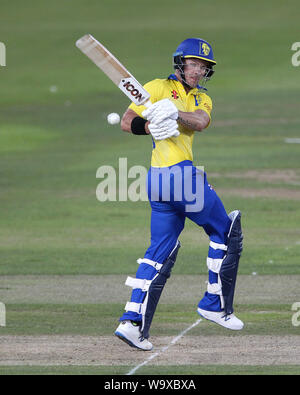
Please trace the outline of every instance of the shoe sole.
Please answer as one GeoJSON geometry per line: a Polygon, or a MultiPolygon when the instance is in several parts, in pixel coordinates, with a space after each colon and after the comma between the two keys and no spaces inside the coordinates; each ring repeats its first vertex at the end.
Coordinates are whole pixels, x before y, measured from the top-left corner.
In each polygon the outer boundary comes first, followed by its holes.
{"type": "Polygon", "coordinates": [[[139,350],[146,351],[151,351],[152,349],[152,348],[148,350],[149,349],[144,349],[137,346],[128,339],[121,333],[119,332],[115,332],[115,336],[116,336],[121,340],[130,346],[130,347],[135,348],[139,350]]]}
{"type": "Polygon", "coordinates": [[[198,310],[197,308],[197,313],[202,317],[208,321],[212,322],[220,326],[221,326],[226,329],[231,330],[238,331],[243,329],[243,327],[241,328],[236,329],[227,327],[223,325],[222,324],[208,318],[201,314],[198,310]]]}

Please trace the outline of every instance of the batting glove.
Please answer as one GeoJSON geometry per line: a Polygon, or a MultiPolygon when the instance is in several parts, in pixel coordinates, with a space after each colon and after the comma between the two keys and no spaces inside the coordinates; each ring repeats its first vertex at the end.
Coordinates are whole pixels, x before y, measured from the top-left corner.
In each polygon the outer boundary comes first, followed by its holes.
{"type": "Polygon", "coordinates": [[[169,118],[173,120],[177,120],[178,116],[178,110],[176,106],[168,99],[163,99],[153,104],[142,113],[143,117],[152,122],[158,125],[161,122],[166,119],[169,118]]]}
{"type": "Polygon", "coordinates": [[[155,140],[163,140],[172,137],[178,137],[180,134],[176,120],[168,119],[157,125],[156,123],[150,123],[148,127],[151,134],[155,140]]]}

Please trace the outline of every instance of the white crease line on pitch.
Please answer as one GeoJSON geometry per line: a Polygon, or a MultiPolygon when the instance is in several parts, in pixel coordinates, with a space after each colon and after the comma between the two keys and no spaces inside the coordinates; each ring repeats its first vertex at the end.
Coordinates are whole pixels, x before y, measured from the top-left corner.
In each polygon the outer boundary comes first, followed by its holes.
{"type": "Polygon", "coordinates": [[[137,370],[146,365],[155,358],[160,355],[166,351],[179,340],[188,332],[196,326],[203,320],[201,319],[199,319],[189,327],[183,331],[170,342],[170,344],[164,347],[159,351],[153,354],[143,362],[142,363],[138,365],[126,374],[127,375],[133,375],[137,370]]]}

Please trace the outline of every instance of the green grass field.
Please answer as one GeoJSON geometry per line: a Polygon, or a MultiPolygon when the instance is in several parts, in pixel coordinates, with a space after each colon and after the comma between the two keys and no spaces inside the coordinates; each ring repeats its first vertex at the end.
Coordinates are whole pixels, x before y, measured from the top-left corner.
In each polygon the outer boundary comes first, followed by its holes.
{"type": "MultiPolygon", "coordinates": [[[[149,243],[150,208],[147,202],[100,202],[96,199],[97,169],[104,164],[118,168],[119,158],[127,158],[129,167],[136,165],[149,167],[152,143],[148,138],[131,136],[105,121],[110,112],[123,113],[129,104],[128,100],[75,46],[75,41],[84,34],[91,33],[117,56],[141,83],[172,74],[172,54],[180,42],[187,37],[201,37],[212,43],[217,61],[216,72],[208,87],[214,105],[211,127],[194,139],[194,163],[205,167],[209,179],[229,212],[237,208],[241,210],[244,236],[244,249],[239,272],[236,313],[246,322],[242,333],[232,334],[208,322],[202,322],[157,359],[138,370],[136,374],[196,374],[300,374],[299,327],[292,324],[292,305],[300,300],[299,282],[300,278],[300,144],[287,143],[285,139],[300,138],[300,68],[291,64],[291,45],[299,40],[299,4],[296,0],[239,2],[235,0],[208,2],[151,1],[61,1],[43,2],[32,0],[26,2],[2,0],[0,18],[0,41],[6,44],[6,66],[0,68],[0,301],[6,305],[6,327],[0,327],[0,374],[125,374],[150,356],[131,350],[112,335],[129,293],[124,284],[127,275],[136,273],[138,257],[142,257],[149,243]],[[222,344],[230,340],[236,343],[236,351],[225,348],[221,356],[222,344]],[[214,348],[215,343],[220,343],[220,351],[214,348]]],[[[188,221],[181,237],[182,248],[154,320],[151,335],[158,351],[199,318],[194,310],[205,289],[208,240],[203,230],[188,221]]]]}

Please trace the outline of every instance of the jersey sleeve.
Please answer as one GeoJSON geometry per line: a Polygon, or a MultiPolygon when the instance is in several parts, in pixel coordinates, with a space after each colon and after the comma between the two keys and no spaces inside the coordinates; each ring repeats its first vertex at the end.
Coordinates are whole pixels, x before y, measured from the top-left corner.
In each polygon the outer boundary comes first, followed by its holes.
{"type": "Polygon", "coordinates": [[[205,111],[208,115],[211,120],[212,105],[212,101],[210,97],[208,95],[204,94],[198,108],[196,108],[205,111]]]}
{"type": "MultiPolygon", "coordinates": [[[[158,101],[163,98],[163,91],[162,87],[161,80],[157,79],[149,82],[144,85],[144,89],[150,94],[150,99],[151,103],[154,103],[158,101]]],[[[129,109],[130,109],[137,113],[138,116],[142,117],[142,113],[146,108],[146,107],[142,105],[138,106],[136,104],[132,103],[131,103],[129,107],[129,109]]]]}

